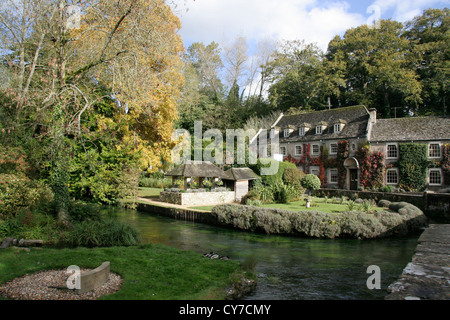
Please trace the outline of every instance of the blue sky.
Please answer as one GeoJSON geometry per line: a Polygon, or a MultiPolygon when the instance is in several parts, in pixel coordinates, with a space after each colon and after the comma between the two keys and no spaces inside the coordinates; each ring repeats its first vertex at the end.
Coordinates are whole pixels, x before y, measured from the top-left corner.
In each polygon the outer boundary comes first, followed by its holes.
{"type": "Polygon", "coordinates": [[[304,40],[308,43],[315,43],[325,51],[328,43],[335,35],[343,35],[347,29],[368,23],[372,23],[379,14],[382,19],[392,19],[403,22],[407,21],[422,13],[424,9],[449,7],[450,0],[370,0],[366,1],[346,0],[330,0],[324,1],[310,0],[179,0],[185,2],[175,11],[182,21],[182,28],[179,33],[183,38],[186,47],[195,42],[202,42],[206,44],[215,41],[221,44],[233,41],[238,36],[245,36],[250,44],[255,43],[262,39],[285,40],[304,40]],[[368,12],[369,7],[375,9],[368,12]]]}

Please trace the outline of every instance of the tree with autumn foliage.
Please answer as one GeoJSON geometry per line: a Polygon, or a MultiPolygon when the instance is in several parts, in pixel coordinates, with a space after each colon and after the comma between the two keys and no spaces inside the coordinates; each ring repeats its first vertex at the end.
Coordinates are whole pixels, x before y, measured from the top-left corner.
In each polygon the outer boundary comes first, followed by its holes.
{"type": "Polygon", "coordinates": [[[99,188],[107,189],[114,183],[118,189],[129,189],[123,174],[137,174],[138,169],[156,170],[169,160],[172,147],[171,137],[174,122],[177,118],[176,103],[183,83],[181,54],[183,50],[182,40],[176,33],[181,23],[164,0],[82,1],[10,0],[11,6],[0,7],[0,34],[6,46],[2,48],[5,70],[12,78],[0,94],[7,117],[0,119],[1,142],[14,146],[22,146],[29,155],[28,159],[52,187],[61,220],[66,218],[68,199],[82,196],[81,189],[72,187],[87,177],[97,181],[99,188]],[[110,178],[113,171],[117,175],[117,179],[110,178]],[[109,165],[111,159],[115,164],[109,165]],[[84,166],[77,165],[82,161],[84,166]]]}

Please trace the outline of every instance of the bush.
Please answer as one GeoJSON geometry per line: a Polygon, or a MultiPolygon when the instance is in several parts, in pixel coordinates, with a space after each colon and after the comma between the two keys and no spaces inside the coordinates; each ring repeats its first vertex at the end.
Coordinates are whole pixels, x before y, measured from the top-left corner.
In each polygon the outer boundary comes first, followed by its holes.
{"type": "MultiPolygon", "coordinates": [[[[273,185],[278,182],[278,181],[283,180],[284,173],[287,168],[297,169],[296,165],[290,162],[278,162],[278,170],[276,174],[272,175],[262,175],[260,170],[264,167],[270,167],[270,165],[266,165],[262,164],[261,160],[259,158],[255,169],[255,173],[261,176],[263,184],[268,185],[273,185]]],[[[272,159],[271,161],[277,161],[272,159]]]]}
{"type": "Polygon", "coordinates": [[[418,231],[426,224],[426,216],[418,209],[413,210],[414,205],[403,206],[399,209],[405,209],[405,214],[384,211],[371,214],[353,211],[337,214],[309,211],[295,212],[277,209],[261,208],[230,204],[226,205],[220,205],[213,208],[213,213],[217,216],[219,223],[248,231],[260,231],[273,234],[285,234],[324,238],[357,238],[362,239],[379,238],[391,236],[405,236],[418,231]]]}
{"type": "Polygon", "coordinates": [[[79,201],[75,201],[70,203],[69,208],[69,215],[74,222],[81,222],[86,220],[97,221],[101,221],[101,211],[102,207],[100,205],[91,203],[87,203],[79,201]]]}
{"type": "Polygon", "coordinates": [[[312,191],[320,189],[321,183],[319,178],[315,175],[311,174],[307,174],[301,181],[301,185],[306,189],[310,191],[312,191]]]}
{"type": "Polygon", "coordinates": [[[305,177],[305,173],[298,169],[298,168],[289,167],[284,170],[283,177],[282,176],[283,181],[287,184],[295,185],[296,186],[301,187],[301,180],[305,177]]]}
{"type": "Polygon", "coordinates": [[[0,219],[7,219],[16,216],[20,210],[25,209],[32,210],[41,203],[48,204],[52,203],[53,199],[53,194],[49,187],[39,181],[32,181],[22,174],[0,174],[0,219]]]}
{"type": "Polygon", "coordinates": [[[382,199],[382,200],[379,201],[378,204],[379,207],[389,208],[389,207],[391,204],[391,202],[387,200],[382,199]]]}
{"type": "Polygon", "coordinates": [[[86,220],[82,222],[74,223],[73,226],[61,241],[73,246],[94,247],[128,246],[139,244],[139,236],[136,230],[132,227],[115,220],[102,220],[98,221],[86,220]]]}

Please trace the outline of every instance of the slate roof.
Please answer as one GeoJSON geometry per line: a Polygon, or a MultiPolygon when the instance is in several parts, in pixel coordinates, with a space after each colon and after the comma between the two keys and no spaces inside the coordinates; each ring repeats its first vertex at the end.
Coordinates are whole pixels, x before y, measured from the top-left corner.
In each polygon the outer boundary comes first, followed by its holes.
{"type": "Polygon", "coordinates": [[[370,116],[369,112],[365,106],[354,106],[350,107],[347,107],[301,114],[285,116],[280,120],[276,126],[280,129],[280,142],[305,141],[312,141],[336,139],[346,139],[360,137],[366,137],[368,123],[370,116]],[[299,132],[298,128],[306,124],[311,125],[310,129],[305,136],[299,136],[299,132]],[[327,128],[320,134],[315,135],[315,130],[316,126],[322,123],[327,123],[327,128]],[[285,138],[283,134],[283,129],[288,129],[290,125],[296,127],[289,137],[285,138]],[[339,123],[344,123],[345,125],[341,133],[334,133],[334,125],[339,123]]]}
{"type": "Polygon", "coordinates": [[[249,168],[233,168],[231,169],[230,169],[225,172],[226,176],[224,179],[229,180],[238,181],[259,179],[260,178],[254,171],[249,168]]]}
{"type": "Polygon", "coordinates": [[[450,140],[450,117],[443,117],[429,116],[427,117],[414,117],[390,119],[378,119],[377,122],[373,126],[370,139],[371,142],[419,141],[428,141],[433,140],[437,141],[450,140]]]}
{"type": "Polygon", "coordinates": [[[213,178],[222,178],[227,177],[224,171],[210,162],[206,161],[200,162],[193,161],[191,162],[182,164],[175,168],[171,171],[165,174],[166,176],[185,177],[192,177],[213,178]]]}

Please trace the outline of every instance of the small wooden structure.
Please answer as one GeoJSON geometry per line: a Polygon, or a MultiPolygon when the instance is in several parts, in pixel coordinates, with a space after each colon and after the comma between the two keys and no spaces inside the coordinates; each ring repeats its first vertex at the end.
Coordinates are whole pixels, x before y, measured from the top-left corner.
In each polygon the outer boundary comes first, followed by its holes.
{"type": "Polygon", "coordinates": [[[231,188],[235,193],[236,201],[240,201],[249,191],[251,184],[251,182],[261,178],[254,172],[249,168],[232,168],[225,172],[226,176],[223,180],[226,186],[231,188]]]}

